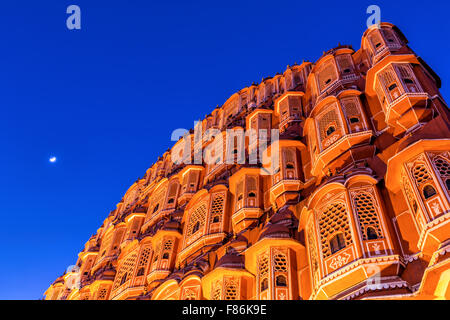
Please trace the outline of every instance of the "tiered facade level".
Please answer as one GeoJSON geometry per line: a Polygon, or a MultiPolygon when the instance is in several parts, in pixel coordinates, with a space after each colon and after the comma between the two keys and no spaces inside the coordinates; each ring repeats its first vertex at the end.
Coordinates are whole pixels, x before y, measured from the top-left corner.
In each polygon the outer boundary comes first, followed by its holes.
{"type": "MultiPolygon", "coordinates": [[[[139,179],[135,182],[78,255],[78,272],[67,272],[53,283],[45,293],[46,299],[181,299],[188,300],[197,299],[423,299],[450,298],[450,128],[449,109],[439,92],[440,80],[427,64],[408,47],[406,37],[393,24],[384,23],[367,29],[362,38],[361,49],[355,52],[350,46],[340,46],[325,53],[316,63],[304,62],[300,65],[289,66],[285,72],[241,90],[201,121],[203,131],[213,128],[223,132],[227,129],[279,129],[279,168],[271,175],[262,174],[261,164],[228,164],[218,161],[213,164],[173,164],[170,149],[139,179]],[[77,274],[82,278],[79,288],[73,286],[77,274]]],[[[201,149],[209,148],[215,141],[201,141],[201,149]]],[[[254,146],[246,140],[246,158],[254,146]]]]}

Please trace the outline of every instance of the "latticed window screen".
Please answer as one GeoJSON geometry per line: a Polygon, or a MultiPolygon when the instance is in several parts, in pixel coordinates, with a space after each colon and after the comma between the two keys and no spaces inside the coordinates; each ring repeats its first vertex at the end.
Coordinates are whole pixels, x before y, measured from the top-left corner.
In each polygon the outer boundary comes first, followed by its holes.
{"type": "Polygon", "coordinates": [[[200,231],[205,224],[206,214],[207,208],[205,203],[204,202],[195,208],[190,217],[186,235],[188,238],[192,236],[195,232],[194,228],[198,221],[199,225],[198,231],[199,229],[200,231]]]}
{"type": "Polygon", "coordinates": [[[318,76],[319,88],[321,92],[329,85],[334,82],[337,78],[337,75],[335,67],[332,61],[329,61],[329,62],[322,66],[318,72],[318,76]]]}
{"type": "Polygon", "coordinates": [[[396,78],[392,69],[391,68],[387,68],[380,73],[380,77],[381,81],[384,85],[386,87],[393,83],[394,82],[396,82],[396,78]]]}
{"type": "Polygon", "coordinates": [[[417,212],[418,206],[413,192],[410,187],[407,177],[404,176],[403,179],[403,186],[405,193],[406,196],[411,208],[412,209],[414,214],[417,212]]]}
{"type": "Polygon", "coordinates": [[[289,108],[288,99],[283,99],[279,104],[279,109],[281,121],[282,121],[286,120],[289,115],[289,108]]]}
{"type": "Polygon", "coordinates": [[[374,235],[371,235],[368,229],[369,227],[376,232],[377,238],[382,238],[382,234],[379,220],[375,203],[373,196],[367,192],[362,192],[355,196],[354,200],[354,205],[356,209],[359,223],[362,234],[363,240],[369,240],[374,235]]]}
{"type": "Polygon", "coordinates": [[[242,178],[237,185],[236,191],[237,197],[238,195],[238,200],[240,200],[239,196],[243,194],[244,186],[244,182],[243,178],[242,178]]]}
{"type": "Polygon", "coordinates": [[[300,96],[294,95],[295,96],[290,96],[287,98],[289,102],[291,115],[292,116],[300,115],[301,111],[302,104],[300,96]]]}
{"type": "Polygon", "coordinates": [[[100,254],[102,256],[104,256],[109,248],[112,240],[113,232],[114,231],[110,231],[104,238],[102,241],[101,245],[100,254]]]}
{"type": "Polygon", "coordinates": [[[294,150],[289,148],[284,148],[283,151],[284,159],[284,163],[286,166],[290,165],[295,166],[296,160],[296,158],[294,150]]]}
{"type": "Polygon", "coordinates": [[[154,269],[155,268],[161,252],[161,241],[159,241],[156,246],[154,251],[153,258],[153,264],[152,268],[154,269]]]}
{"type": "Polygon", "coordinates": [[[412,169],[412,174],[414,178],[416,183],[419,188],[424,184],[432,181],[432,178],[425,164],[418,161],[412,169]]]}
{"type": "Polygon", "coordinates": [[[385,89],[388,94],[388,98],[392,101],[396,100],[396,99],[402,95],[403,91],[402,87],[399,84],[398,80],[394,71],[392,67],[390,66],[381,71],[378,76],[381,83],[385,89]]]}
{"type": "Polygon", "coordinates": [[[126,228],[121,228],[116,230],[115,229],[114,236],[112,246],[112,250],[117,250],[122,240],[122,238],[126,230],[124,229],[126,228]]]}
{"type": "Polygon", "coordinates": [[[314,231],[313,226],[311,223],[308,228],[307,238],[308,240],[308,247],[311,259],[312,267],[312,274],[315,275],[318,270],[318,257],[316,244],[315,239],[315,235],[314,231]]]}
{"type": "Polygon", "coordinates": [[[255,192],[255,194],[257,189],[257,185],[256,178],[254,177],[248,177],[247,180],[247,194],[251,192],[255,192]]]}
{"type": "Polygon", "coordinates": [[[168,195],[168,204],[169,204],[173,203],[177,193],[178,188],[178,184],[176,183],[172,183],[169,188],[168,195]]]}
{"type": "Polygon", "coordinates": [[[221,222],[224,208],[225,195],[222,193],[217,193],[213,195],[213,198],[211,206],[211,223],[221,222]]]}
{"type": "Polygon", "coordinates": [[[212,295],[212,300],[221,300],[222,288],[222,284],[220,282],[216,282],[213,286],[212,295]]]}
{"type": "Polygon", "coordinates": [[[147,266],[150,260],[151,252],[151,247],[147,247],[142,250],[140,258],[138,264],[138,276],[143,275],[144,275],[146,266],[147,266]]]}
{"type": "Polygon", "coordinates": [[[350,118],[357,118],[362,124],[362,119],[360,111],[358,107],[359,102],[357,98],[351,98],[347,99],[342,99],[341,103],[343,107],[343,111],[350,125],[351,122],[350,118]]]}
{"type": "Polygon", "coordinates": [[[101,290],[100,288],[97,298],[99,300],[105,300],[106,298],[107,293],[107,289],[106,288],[102,288],[101,290]]]}
{"type": "Polygon", "coordinates": [[[124,279],[124,275],[126,280],[131,279],[131,278],[137,257],[137,253],[133,252],[127,257],[120,267],[119,270],[116,275],[115,282],[112,290],[116,290],[121,284],[121,280],[124,279]]]}
{"type": "Polygon", "coordinates": [[[413,73],[409,65],[407,64],[399,64],[395,66],[399,72],[402,79],[409,79],[413,80],[415,78],[413,73]]]}
{"type": "Polygon", "coordinates": [[[230,281],[230,282],[226,284],[225,291],[225,300],[236,300],[237,298],[237,287],[234,281],[230,281]]]}
{"type": "Polygon", "coordinates": [[[450,165],[448,160],[441,156],[437,156],[433,161],[436,168],[442,180],[446,186],[449,191],[450,189],[450,165]]]}
{"type": "Polygon", "coordinates": [[[342,73],[346,74],[347,73],[352,73],[353,71],[353,66],[352,59],[350,55],[340,55],[336,57],[336,59],[337,63],[342,73]]]}
{"type": "Polygon", "coordinates": [[[279,272],[287,272],[287,258],[285,254],[281,253],[276,253],[273,257],[273,265],[274,271],[279,272]]]}
{"type": "Polygon", "coordinates": [[[380,34],[376,31],[374,33],[373,31],[369,37],[369,40],[376,51],[382,47],[384,43],[380,34]]]}
{"type": "Polygon", "coordinates": [[[388,44],[399,44],[399,42],[393,30],[392,29],[388,29],[384,28],[380,30],[382,31],[382,33],[388,44]]]}
{"type": "Polygon", "coordinates": [[[397,64],[396,67],[400,76],[403,81],[405,85],[405,88],[410,92],[414,93],[419,91],[420,89],[419,83],[416,81],[413,70],[412,69],[410,64],[397,64]]]}
{"type": "Polygon", "coordinates": [[[156,215],[158,212],[162,207],[164,199],[165,191],[166,193],[166,188],[160,188],[154,193],[153,193],[149,202],[152,209],[152,215],[156,215]]]}
{"type": "Polygon", "coordinates": [[[327,258],[332,254],[331,249],[329,242],[333,235],[339,232],[343,233],[346,247],[352,243],[352,238],[345,205],[341,202],[337,202],[327,206],[320,216],[319,221],[319,225],[321,240],[323,258],[327,258]]]}
{"type": "Polygon", "coordinates": [[[342,128],[337,111],[335,108],[331,108],[324,114],[322,115],[318,121],[318,124],[321,142],[322,141],[327,137],[327,131],[330,125],[336,126],[335,130],[339,132],[343,129],[342,128]]]}
{"type": "Polygon", "coordinates": [[[440,156],[439,156],[434,159],[434,163],[441,177],[446,177],[450,176],[450,165],[448,160],[440,156]]]}
{"type": "Polygon", "coordinates": [[[137,231],[137,230],[139,226],[140,220],[138,218],[134,218],[133,221],[133,222],[130,229],[131,233],[132,235],[133,233],[133,231],[137,231]]]}
{"type": "Polygon", "coordinates": [[[386,108],[386,96],[383,87],[381,83],[381,81],[378,81],[376,85],[376,92],[379,100],[383,107],[386,108]]]}
{"type": "Polygon", "coordinates": [[[268,275],[269,267],[269,259],[267,255],[264,255],[260,257],[259,262],[259,268],[258,266],[259,272],[259,276],[261,277],[266,276],[268,275]]]}
{"type": "Polygon", "coordinates": [[[192,290],[188,289],[185,289],[184,295],[184,299],[187,300],[196,300],[197,296],[196,292],[192,290]]]}
{"type": "MultiPolygon", "coordinates": [[[[80,300],[89,300],[90,296],[89,293],[85,293],[81,296],[80,300]]],[[[57,298],[53,299],[51,300],[57,300],[55,299],[57,298]]]]}
{"type": "Polygon", "coordinates": [[[167,250],[171,250],[173,245],[173,241],[170,239],[166,241],[164,245],[164,249],[167,250]]]}
{"type": "Polygon", "coordinates": [[[293,75],[292,73],[288,71],[286,74],[285,79],[285,88],[286,90],[290,90],[293,86],[293,80],[292,82],[293,75]]]}
{"type": "Polygon", "coordinates": [[[259,285],[260,293],[268,288],[269,266],[269,256],[266,254],[259,256],[258,263],[258,267],[259,285]]]}

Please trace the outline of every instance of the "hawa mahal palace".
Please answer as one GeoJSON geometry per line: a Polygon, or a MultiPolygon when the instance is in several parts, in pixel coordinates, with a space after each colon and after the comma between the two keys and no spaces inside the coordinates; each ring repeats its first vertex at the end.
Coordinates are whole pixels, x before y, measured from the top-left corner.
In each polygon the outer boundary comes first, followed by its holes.
{"type": "MultiPolygon", "coordinates": [[[[359,51],[354,51],[351,46],[341,45],[324,53],[315,63],[305,62],[287,67],[286,71],[245,88],[236,93],[199,123],[203,131],[215,129],[222,133],[239,130],[279,130],[278,146],[274,149],[269,138],[267,149],[279,157],[278,166],[268,175],[260,157],[256,163],[224,163],[224,154],[217,153],[213,163],[173,162],[174,153],[168,150],[128,190],[94,235],[86,242],[75,265],[52,283],[45,293],[45,300],[159,300],[164,299],[207,300],[410,299],[449,299],[450,292],[450,111],[439,91],[441,79],[407,44],[407,39],[397,27],[389,23],[382,23],[365,30],[359,51]]],[[[190,149],[204,151],[214,145],[216,140],[201,139],[197,142],[192,136],[190,149]]],[[[257,144],[244,139],[244,157],[248,157],[257,144]]],[[[176,155],[193,158],[196,152],[183,154],[185,147],[176,155]]],[[[171,150],[186,141],[182,137],[171,150]]]]}

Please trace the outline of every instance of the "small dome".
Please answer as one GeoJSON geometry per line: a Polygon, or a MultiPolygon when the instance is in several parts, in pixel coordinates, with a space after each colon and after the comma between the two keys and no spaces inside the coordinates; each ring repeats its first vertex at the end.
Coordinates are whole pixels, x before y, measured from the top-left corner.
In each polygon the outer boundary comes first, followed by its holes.
{"type": "Polygon", "coordinates": [[[259,239],[260,240],[264,238],[290,238],[290,233],[289,228],[283,225],[275,224],[268,223],[261,233],[259,239]]]}
{"type": "Polygon", "coordinates": [[[165,222],[161,229],[161,230],[165,230],[178,231],[179,233],[180,229],[180,223],[176,221],[171,220],[169,221],[165,222]]]}
{"type": "Polygon", "coordinates": [[[244,263],[244,256],[242,255],[235,254],[231,253],[227,253],[218,260],[215,267],[220,267],[238,269],[243,269],[245,268],[244,263]]]}

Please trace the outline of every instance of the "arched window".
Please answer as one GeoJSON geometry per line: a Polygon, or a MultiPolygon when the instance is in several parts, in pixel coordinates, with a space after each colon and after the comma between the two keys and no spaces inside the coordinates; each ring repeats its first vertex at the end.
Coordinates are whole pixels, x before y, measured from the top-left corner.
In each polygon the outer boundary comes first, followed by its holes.
{"type": "Polygon", "coordinates": [[[366,229],[367,239],[369,240],[373,240],[378,239],[378,237],[377,233],[373,227],[367,227],[366,229]]]}
{"type": "Polygon", "coordinates": [[[294,164],[292,163],[287,163],[286,166],[287,169],[294,169],[294,164]]]}
{"type": "Polygon", "coordinates": [[[336,131],[336,128],[334,126],[330,126],[326,131],[327,136],[331,135],[332,133],[336,131]]]}
{"type": "Polygon", "coordinates": [[[254,192],[250,192],[248,195],[248,197],[252,198],[256,197],[256,194],[254,192]]]}
{"type": "Polygon", "coordinates": [[[125,273],[122,277],[120,283],[120,285],[122,285],[126,282],[127,278],[127,273],[125,273]]]}
{"type": "Polygon", "coordinates": [[[200,226],[200,222],[198,220],[193,227],[192,232],[192,234],[194,234],[199,230],[200,226]]]}
{"type": "Polygon", "coordinates": [[[278,275],[276,278],[276,286],[281,287],[286,287],[287,285],[287,281],[285,276],[283,275],[278,275]]]}
{"type": "Polygon", "coordinates": [[[344,235],[341,233],[337,233],[330,241],[330,246],[332,255],[333,254],[341,250],[346,247],[345,242],[344,235]]]}
{"type": "Polygon", "coordinates": [[[358,123],[359,122],[359,118],[355,117],[351,117],[350,119],[350,123],[354,124],[352,123],[358,123]]]}
{"type": "Polygon", "coordinates": [[[163,255],[162,259],[169,259],[169,253],[167,252],[166,251],[163,255]]]}
{"type": "Polygon", "coordinates": [[[137,273],[137,276],[143,276],[145,271],[144,267],[142,267],[140,268],[139,269],[137,273]]]}
{"type": "Polygon", "coordinates": [[[389,91],[392,91],[397,88],[397,84],[395,83],[392,84],[388,86],[389,91]]]}
{"type": "Polygon", "coordinates": [[[428,199],[435,195],[436,195],[436,190],[430,185],[426,185],[423,189],[423,194],[425,199],[428,199]]]}
{"type": "Polygon", "coordinates": [[[268,280],[269,279],[266,278],[262,279],[261,284],[260,291],[262,292],[268,289],[268,280]]]}
{"type": "Polygon", "coordinates": [[[154,213],[156,213],[157,212],[159,208],[159,204],[158,204],[154,207],[153,212],[154,213]]]}

